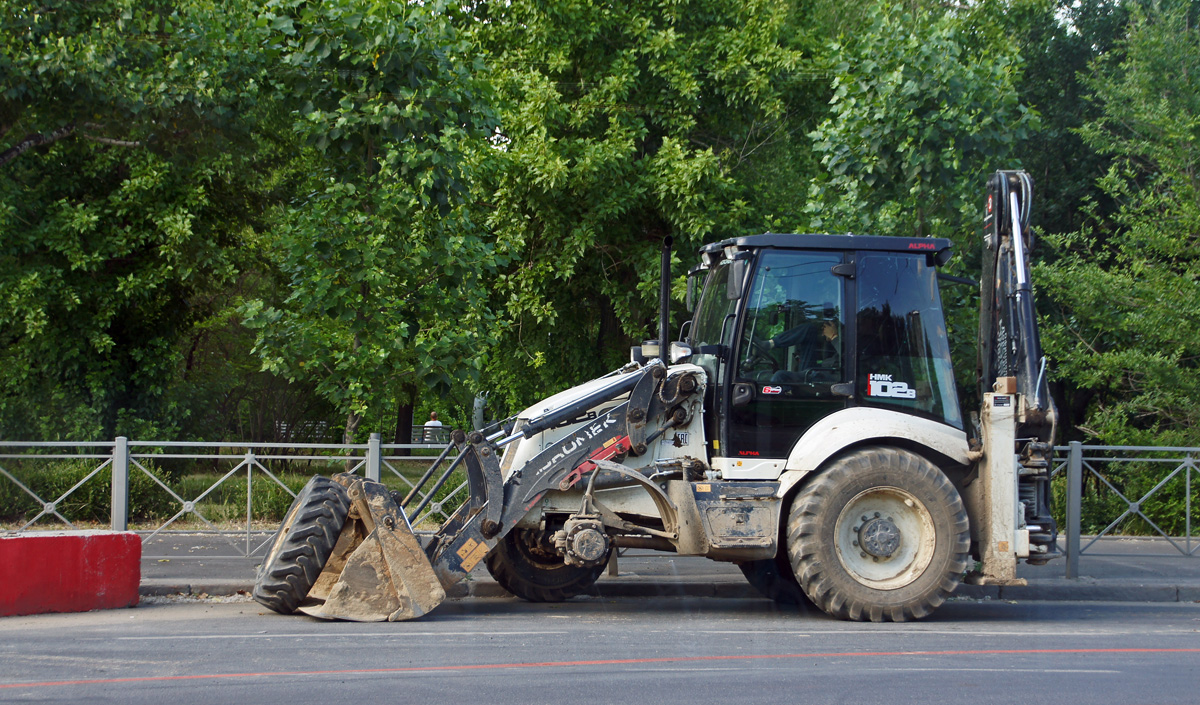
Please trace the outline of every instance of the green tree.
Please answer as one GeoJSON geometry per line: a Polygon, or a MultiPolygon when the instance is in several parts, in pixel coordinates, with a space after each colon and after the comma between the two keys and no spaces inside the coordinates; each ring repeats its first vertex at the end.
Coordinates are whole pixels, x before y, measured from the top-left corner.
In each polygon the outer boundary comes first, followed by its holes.
{"type": "Polygon", "coordinates": [[[255,349],[266,369],[294,381],[308,381],[321,396],[346,415],[344,442],[352,442],[365,413],[378,413],[398,397],[409,409],[417,389],[444,394],[451,383],[479,371],[491,330],[483,276],[496,266],[492,250],[463,206],[470,176],[467,155],[471,142],[484,142],[493,126],[485,83],[477,75],[482,66],[456,30],[445,3],[363,2],[348,0],[280,0],[267,4],[258,25],[270,31],[270,56],[285,68],[274,78],[294,117],[294,128],[306,145],[303,158],[312,167],[305,194],[274,213],[270,257],[287,282],[288,294],[282,302],[250,301],[244,309],[248,324],[259,331],[255,349]]]}
{"type": "Polygon", "coordinates": [[[1038,278],[1056,310],[1055,322],[1046,332],[1044,343],[1067,383],[1090,392],[1085,422],[1078,424],[1079,431],[1107,443],[1194,445],[1200,442],[1200,410],[1195,403],[1200,396],[1200,242],[1200,31],[1195,27],[1195,9],[1184,3],[1143,3],[1131,5],[1132,21],[1117,56],[1098,59],[1087,82],[1101,114],[1080,130],[1087,143],[1115,162],[1097,183],[1119,206],[1111,216],[1093,209],[1091,219],[1078,231],[1047,236],[1059,259],[1039,269],[1038,278]]]}
{"type": "MultiPolygon", "coordinates": [[[[1086,71],[1092,61],[1120,49],[1115,44],[1123,36],[1127,15],[1126,4],[1115,0],[1036,0],[1012,4],[1005,13],[997,16],[1004,30],[1019,44],[1025,67],[1018,86],[1021,101],[1037,110],[1041,119],[1037,129],[1030,130],[1013,150],[1036,183],[1035,222],[1044,232],[1067,232],[1081,228],[1087,215],[1080,205],[1089,198],[1104,212],[1112,211],[1112,203],[1097,186],[1096,175],[1107,171],[1112,156],[1101,154],[1084,141],[1078,130],[1086,121],[1097,119],[1100,107],[1087,100],[1086,71]]],[[[1038,256],[1052,256],[1052,252],[1038,252],[1038,256]]]]}
{"type": "Polygon", "coordinates": [[[84,3],[50,0],[38,4],[4,0],[0,8],[0,437],[110,437],[115,432],[167,430],[183,416],[168,394],[183,364],[182,345],[192,326],[216,314],[214,294],[232,281],[242,258],[240,248],[253,239],[251,225],[270,191],[262,169],[250,165],[279,157],[267,135],[272,112],[260,103],[262,68],[248,33],[251,16],[245,3],[192,0],[169,3],[106,0],[84,3]]]}
{"type": "Polygon", "coordinates": [[[673,237],[683,260],[689,262],[700,241],[736,227],[753,207],[736,181],[739,173],[791,135],[791,99],[802,57],[789,43],[787,9],[776,3],[721,0],[589,2],[521,0],[482,6],[475,28],[492,65],[500,100],[501,128],[490,151],[488,178],[479,196],[500,250],[513,260],[499,275],[493,298],[512,321],[489,370],[491,381],[503,391],[492,396],[492,404],[515,407],[611,368],[627,356],[628,344],[654,330],[659,254],[664,237],[673,237]]]}
{"type": "MultiPolygon", "coordinates": [[[[1017,47],[996,32],[980,32],[977,15],[947,10],[919,10],[914,14],[883,3],[869,8],[870,25],[854,37],[829,46],[834,75],[830,115],[811,135],[825,172],[813,182],[807,209],[810,229],[894,235],[951,237],[966,245],[965,231],[974,231],[981,189],[989,170],[1011,167],[1012,146],[1027,133],[1033,116],[1015,91],[1022,64],[1017,47]]],[[[972,237],[969,249],[978,249],[972,237]]]]}

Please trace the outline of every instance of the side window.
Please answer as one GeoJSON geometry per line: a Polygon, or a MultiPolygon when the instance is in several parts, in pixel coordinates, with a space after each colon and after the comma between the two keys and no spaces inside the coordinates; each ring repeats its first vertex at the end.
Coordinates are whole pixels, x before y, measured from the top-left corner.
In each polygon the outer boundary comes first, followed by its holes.
{"type": "Polygon", "coordinates": [[[864,404],[897,407],[905,411],[941,420],[962,429],[948,341],[934,269],[926,265],[923,255],[874,255],[860,256],[856,280],[858,285],[857,337],[859,358],[856,387],[864,404]]]}
{"type": "Polygon", "coordinates": [[[830,270],[843,260],[840,254],[808,253],[768,250],[762,254],[747,298],[742,340],[738,350],[737,380],[778,387],[785,396],[826,396],[831,385],[843,381],[843,304],[841,279],[830,270]]]}
{"type": "Polygon", "coordinates": [[[729,262],[723,260],[709,274],[697,308],[690,337],[690,343],[696,351],[691,361],[705,368],[711,385],[720,381],[721,358],[716,353],[703,351],[707,348],[730,342],[726,339],[732,336],[733,317],[738,301],[728,299],[726,295],[730,271],[729,262]]]}

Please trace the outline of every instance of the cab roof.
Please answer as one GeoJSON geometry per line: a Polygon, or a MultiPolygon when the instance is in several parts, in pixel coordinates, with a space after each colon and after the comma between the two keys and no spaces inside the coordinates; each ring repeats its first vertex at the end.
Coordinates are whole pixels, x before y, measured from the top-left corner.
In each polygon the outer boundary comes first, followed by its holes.
{"type": "Polygon", "coordinates": [[[952,250],[952,241],[945,238],[917,238],[867,235],[795,234],[766,233],[758,235],[736,237],[705,245],[699,250],[703,254],[715,254],[731,246],[741,250],[768,248],[814,250],[865,250],[899,252],[918,252],[934,255],[939,265],[948,261],[952,250]]]}

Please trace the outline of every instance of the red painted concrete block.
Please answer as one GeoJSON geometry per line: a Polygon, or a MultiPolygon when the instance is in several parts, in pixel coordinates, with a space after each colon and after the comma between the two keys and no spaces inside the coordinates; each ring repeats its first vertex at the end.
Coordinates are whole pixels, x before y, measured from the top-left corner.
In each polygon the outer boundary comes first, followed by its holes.
{"type": "Polygon", "coordinates": [[[24,615],[54,612],[75,612],[133,606],[137,604],[140,575],[141,539],[132,532],[77,531],[36,533],[0,538],[0,616],[24,615]]]}

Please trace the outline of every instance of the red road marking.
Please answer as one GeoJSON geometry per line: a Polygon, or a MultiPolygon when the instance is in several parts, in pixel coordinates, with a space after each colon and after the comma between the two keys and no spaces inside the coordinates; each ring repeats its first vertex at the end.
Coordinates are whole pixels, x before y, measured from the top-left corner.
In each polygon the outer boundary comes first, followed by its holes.
{"type": "Polygon", "coordinates": [[[180,681],[206,679],[226,679],[295,676],[407,673],[454,671],[574,667],[583,666],[627,665],[747,660],[837,658],[895,656],[1036,655],[1063,654],[1097,655],[1102,654],[1145,654],[1200,653],[1200,648],[1120,648],[1082,649],[1018,649],[819,653],[799,654],[729,655],[547,662],[432,666],[393,668],[297,671],[114,678],[0,684],[0,689],[57,687],[77,685],[96,685],[180,681]]]}

